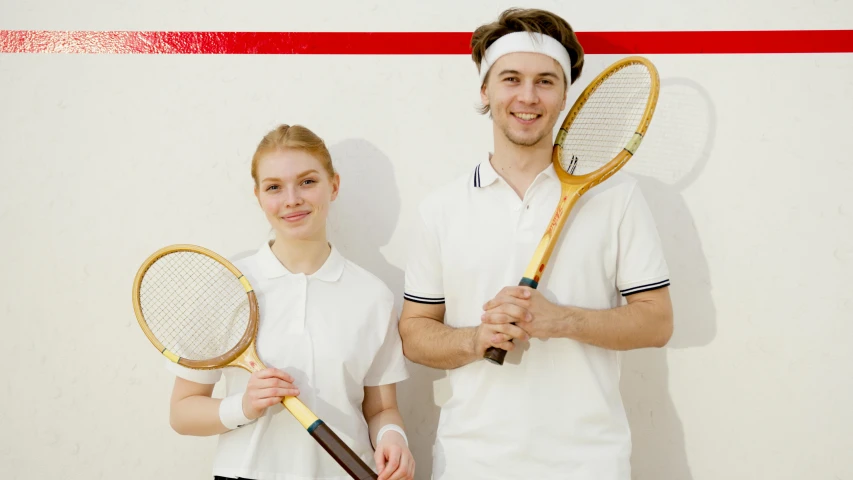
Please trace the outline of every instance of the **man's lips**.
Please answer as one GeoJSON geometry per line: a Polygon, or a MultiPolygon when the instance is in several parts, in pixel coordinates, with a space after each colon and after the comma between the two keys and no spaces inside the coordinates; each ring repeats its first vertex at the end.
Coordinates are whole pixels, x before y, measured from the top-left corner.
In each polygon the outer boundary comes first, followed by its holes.
{"type": "Polygon", "coordinates": [[[517,121],[523,124],[531,124],[541,117],[541,114],[529,113],[513,112],[512,115],[517,121]]]}

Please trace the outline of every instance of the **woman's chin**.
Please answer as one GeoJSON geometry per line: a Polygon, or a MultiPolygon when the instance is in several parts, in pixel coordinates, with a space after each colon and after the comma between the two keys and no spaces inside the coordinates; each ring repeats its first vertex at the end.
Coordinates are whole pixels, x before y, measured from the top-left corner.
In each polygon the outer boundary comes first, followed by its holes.
{"type": "Polygon", "coordinates": [[[306,225],[307,226],[302,226],[276,229],[276,236],[283,241],[323,241],[325,238],[324,229],[312,228],[306,225]]]}

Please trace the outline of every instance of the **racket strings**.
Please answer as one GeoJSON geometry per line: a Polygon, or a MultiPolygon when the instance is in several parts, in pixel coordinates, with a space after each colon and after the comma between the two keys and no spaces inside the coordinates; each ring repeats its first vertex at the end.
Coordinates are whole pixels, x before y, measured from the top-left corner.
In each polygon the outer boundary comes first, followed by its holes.
{"type": "Polygon", "coordinates": [[[641,64],[631,64],[611,74],[593,91],[571,124],[562,145],[563,151],[563,168],[575,175],[582,175],[599,169],[616,156],[629,142],[641,123],[652,87],[652,78],[648,68],[641,64]]]}
{"type": "Polygon", "coordinates": [[[153,334],[169,351],[183,358],[194,360],[212,359],[228,352],[236,346],[248,327],[250,309],[245,289],[233,273],[218,262],[202,254],[182,251],[168,254],[160,258],[149,267],[140,285],[140,306],[146,323],[153,334]]]}

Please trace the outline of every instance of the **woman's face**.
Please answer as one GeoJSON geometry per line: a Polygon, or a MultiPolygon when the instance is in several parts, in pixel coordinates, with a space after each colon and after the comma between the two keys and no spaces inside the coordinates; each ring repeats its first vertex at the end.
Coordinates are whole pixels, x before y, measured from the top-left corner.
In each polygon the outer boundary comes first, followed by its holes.
{"type": "Polygon", "coordinates": [[[326,222],[330,204],[337,197],[339,185],[339,175],[331,177],[320,161],[309,153],[301,150],[287,149],[270,153],[261,158],[257,167],[258,185],[255,189],[255,194],[268,221],[275,231],[278,238],[297,240],[326,240],[326,222]]]}

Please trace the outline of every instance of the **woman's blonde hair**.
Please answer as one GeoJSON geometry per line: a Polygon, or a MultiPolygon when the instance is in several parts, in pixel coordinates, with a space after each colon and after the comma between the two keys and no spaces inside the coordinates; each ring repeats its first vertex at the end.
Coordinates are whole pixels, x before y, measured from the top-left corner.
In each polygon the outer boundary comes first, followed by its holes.
{"type": "Polygon", "coordinates": [[[331,178],[336,174],[330,154],[323,140],[308,128],[300,125],[291,126],[282,124],[267,134],[259,143],[252,160],[251,175],[257,187],[259,183],[257,173],[258,165],[261,158],[270,153],[289,149],[305,151],[318,159],[331,178]]]}

